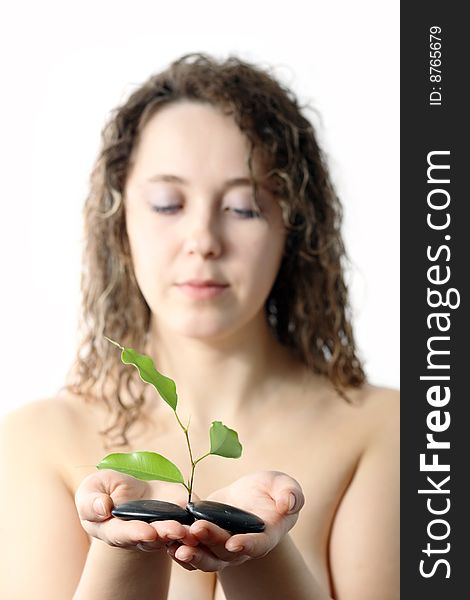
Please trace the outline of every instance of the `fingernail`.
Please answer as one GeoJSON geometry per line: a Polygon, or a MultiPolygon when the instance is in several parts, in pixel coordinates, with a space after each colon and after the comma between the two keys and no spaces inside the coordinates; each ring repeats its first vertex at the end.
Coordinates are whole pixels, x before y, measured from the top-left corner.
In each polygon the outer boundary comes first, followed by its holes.
{"type": "Polygon", "coordinates": [[[103,500],[100,498],[96,498],[94,502],[93,503],[93,508],[97,515],[102,517],[106,516],[107,512],[105,508],[103,500]]]}
{"type": "Polygon", "coordinates": [[[182,562],[192,562],[196,560],[196,555],[192,553],[191,553],[184,556],[181,558],[182,557],[177,558],[182,562]]]}
{"type": "Polygon", "coordinates": [[[289,497],[289,508],[288,513],[293,512],[296,502],[296,498],[294,494],[290,492],[289,497]]]}
{"type": "Polygon", "coordinates": [[[159,544],[154,540],[146,541],[144,540],[138,544],[137,543],[137,547],[143,551],[147,551],[147,552],[155,550],[160,548],[159,544]]]}
{"type": "Polygon", "coordinates": [[[239,552],[243,550],[243,546],[241,545],[238,545],[230,547],[227,549],[231,552],[239,552]]]}

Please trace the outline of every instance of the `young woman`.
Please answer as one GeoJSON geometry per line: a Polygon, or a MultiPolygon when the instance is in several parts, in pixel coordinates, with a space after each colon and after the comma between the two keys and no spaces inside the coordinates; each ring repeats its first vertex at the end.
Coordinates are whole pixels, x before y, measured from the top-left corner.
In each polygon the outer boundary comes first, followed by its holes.
{"type": "Polygon", "coordinates": [[[344,249],[340,233],[341,211],[311,124],[304,118],[294,95],[263,70],[233,58],[220,62],[204,55],[190,55],[149,79],[113,115],[103,132],[103,146],[92,175],[85,211],[82,340],[67,384],[55,398],[39,401],[9,415],[2,429],[3,568],[2,597],[47,599],[233,599],[390,600],[398,598],[398,394],[368,384],[355,348],[342,269],[344,249]],[[104,336],[151,356],[159,370],[176,381],[181,421],[191,420],[192,447],[207,452],[209,423],[217,419],[238,431],[245,450],[236,462],[211,456],[199,465],[195,490],[200,498],[229,503],[259,515],[267,523],[265,533],[232,535],[202,519],[189,526],[172,521],[149,523],[111,518],[112,505],[140,498],[158,498],[186,505],[185,489],[159,482],[142,482],[113,471],[95,471],[94,466],[110,451],[153,450],[183,466],[186,450],[170,410],[151,387],[141,382],[135,369],[120,362],[120,353],[104,336]]]}

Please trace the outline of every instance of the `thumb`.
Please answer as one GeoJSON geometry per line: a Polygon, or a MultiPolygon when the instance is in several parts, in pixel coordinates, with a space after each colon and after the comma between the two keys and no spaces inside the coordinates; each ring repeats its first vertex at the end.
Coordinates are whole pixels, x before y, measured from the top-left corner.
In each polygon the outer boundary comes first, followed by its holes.
{"type": "Polygon", "coordinates": [[[83,502],[77,503],[78,512],[81,519],[94,522],[101,522],[111,517],[111,511],[113,507],[113,503],[109,495],[103,494],[99,494],[97,495],[91,496],[83,500],[83,502]]]}
{"type": "Polygon", "coordinates": [[[101,520],[111,517],[111,511],[113,507],[113,503],[109,495],[103,494],[99,494],[93,501],[92,505],[95,516],[101,520]]]}
{"type": "Polygon", "coordinates": [[[276,500],[276,508],[280,514],[295,514],[300,511],[304,504],[304,496],[302,491],[298,488],[285,488],[277,495],[276,500]]]}

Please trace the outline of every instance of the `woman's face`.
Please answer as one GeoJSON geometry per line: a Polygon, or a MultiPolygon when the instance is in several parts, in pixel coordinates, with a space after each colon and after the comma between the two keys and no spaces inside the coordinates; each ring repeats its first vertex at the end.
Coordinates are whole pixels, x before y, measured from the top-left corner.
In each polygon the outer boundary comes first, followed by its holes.
{"type": "Polygon", "coordinates": [[[281,210],[276,200],[261,187],[257,196],[260,212],[254,202],[247,160],[249,153],[249,143],[230,116],[207,104],[181,100],[159,110],[144,127],[125,189],[126,222],[136,279],[156,321],[159,331],[174,332],[197,338],[221,338],[253,323],[253,319],[264,319],[264,305],[278,272],[284,248],[285,234],[281,210]]]}

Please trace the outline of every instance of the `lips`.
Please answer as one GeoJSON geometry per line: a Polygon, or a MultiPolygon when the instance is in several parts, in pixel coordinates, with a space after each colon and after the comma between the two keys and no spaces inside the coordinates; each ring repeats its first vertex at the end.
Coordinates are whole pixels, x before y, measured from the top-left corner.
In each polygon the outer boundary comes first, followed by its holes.
{"type": "Polygon", "coordinates": [[[188,280],[176,285],[189,285],[195,287],[227,287],[227,284],[224,284],[215,280],[209,279],[203,280],[191,279],[193,280],[188,280]]]}
{"type": "Polygon", "coordinates": [[[182,293],[191,298],[201,300],[214,298],[221,295],[229,285],[210,279],[203,280],[193,279],[176,284],[178,288],[182,293]]]}

